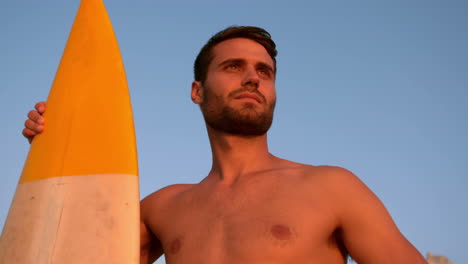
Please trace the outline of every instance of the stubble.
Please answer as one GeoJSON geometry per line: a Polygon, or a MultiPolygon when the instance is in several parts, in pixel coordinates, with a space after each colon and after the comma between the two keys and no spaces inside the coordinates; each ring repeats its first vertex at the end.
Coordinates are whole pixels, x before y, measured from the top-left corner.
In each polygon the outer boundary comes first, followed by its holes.
{"type": "Polygon", "coordinates": [[[256,90],[254,91],[246,87],[237,89],[233,91],[228,95],[227,100],[233,100],[238,95],[244,92],[255,92],[262,100],[262,104],[267,106],[265,107],[261,107],[255,103],[249,102],[242,102],[239,107],[235,108],[225,102],[223,98],[214,94],[209,87],[203,87],[204,91],[204,99],[200,107],[207,125],[218,131],[230,134],[242,136],[257,136],[264,135],[270,128],[273,120],[273,116],[276,100],[268,102],[264,96],[256,90]]]}

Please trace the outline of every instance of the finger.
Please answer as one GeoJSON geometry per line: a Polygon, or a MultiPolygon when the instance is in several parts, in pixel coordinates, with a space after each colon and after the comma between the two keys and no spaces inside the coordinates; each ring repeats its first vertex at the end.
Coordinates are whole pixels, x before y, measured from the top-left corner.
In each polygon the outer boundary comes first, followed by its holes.
{"type": "Polygon", "coordinates": [[[27,138],[33,137],[38,134],[34,131],[28,128],[24,128],[22,132],[23,136],[27,138]]]}
{"type": "Polygon", "coordinates": [[[35,135],[34,131],[33,131],[29,129],[25,128],[24,130],[23,128],[23,136],[29,141],[30,145],[32,141],[33,140],[35,135]]]}
{"type": "Polygon", "coordinates": [[[45,112],[45,108],[46,104],[44,101],[40,101],[42,102],[38,102],[35,106],[35,109],[41,114],[43,114],[45,112]]]}
{"type": "Polygon", "coordinates": [[[39,112],[34,110],[32,110],[28,113],[28,117],[30,121],[31,120],[39,124],[43,124],[44,123],[44,119],[43,118],[39,112]]]}
{"type": "Polygon", "coordinates": [[[29,119],[25,121],[25,128],[34,131],[36,133],[41,133],[43,130],[43,125],[36,123],[33,121],[29,119]]]}
{"type": "Polygon", "coordinates": [[[23,136],[27,138],[29,142],[30,143],[31,143],[34,137],[37,133],[36,133],[33,131],[27,128],[24,128],[22,132],[23,136]]]}

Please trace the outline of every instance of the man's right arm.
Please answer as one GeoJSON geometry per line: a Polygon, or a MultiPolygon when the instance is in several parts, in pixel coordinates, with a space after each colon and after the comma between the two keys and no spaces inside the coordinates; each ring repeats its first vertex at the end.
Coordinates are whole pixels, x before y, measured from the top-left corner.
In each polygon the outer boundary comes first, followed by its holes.
{"type": "MultiPolygon", "coordinates": [[[[143,217],[140,221],[140,264],[150,264],[154,262],[163,254],[163,250],[160,242],[159,241],[148,228],[144,222],[143,217]]],[[[34,106],[35,110],[31,110],[28,114],[28,118],[24,124],[25,128],[23,130],[23,136],[28,139],[29,143],[31,143],[35,136],[43,132],[44,130],[44,118],[42,115],[44,114],[46,107],[46,102],[39,102],[34,106]]]]}
{"type": "MultiPolygon", "coordinates": [[[[140,221],[140,264],[150,264],[157,260],[163,253],[162,247],[157,239],[148,228],[144,222],[143,217],[140,221]]],[[[23,136],[27,138],[30,143],[31,143],[35,136],[43,132],[45,123],[43,115],[45,111],[46,107],[46,102],[40,102],[35,105],[35,110],[31,110],[28,114],[28,118],[25,122],[25,127],[22,132],[23,136]]]]}

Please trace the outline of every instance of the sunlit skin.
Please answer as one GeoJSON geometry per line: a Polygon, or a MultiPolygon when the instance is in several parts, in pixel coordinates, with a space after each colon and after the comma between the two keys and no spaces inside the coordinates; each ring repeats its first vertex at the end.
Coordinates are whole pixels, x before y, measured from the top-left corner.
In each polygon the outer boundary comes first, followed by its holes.
{"type": "MultiPolygon", "coordinates": [[[[168,264],[264,264],[311,264],[346,264],[346,251],[360,264],[409,264],[426,263],[420,254],[399,231],[385,208],[376,196],[352,173],[340,167],[304,165],[279,158],[269,153],[267,142],[267,134],[251,136],[228,133],[206,125],[213,155],[212,168],[208,175],[198,184],[180,184],[168,186],[146,197],[141,203],[141,263],[152,263],[164,253],[168,264]]],[[[221,42],[213,49],[214,57],[209,67],[206,82],[193,81],[191,94],[192,102],[203,106],[203,112],[215,115],[224,107],[228,107],[244,118],[250,118],[262,113],[268,113],[276,98],[274,66],[272,59],[261,45],[248,39],[237,38],[221,42]],[[237,89],[244,89],[238,94],[237,89]]],[[[46,108],[41,103],[30,116],[29,131],[22,131],[29,138],[42,131],[40,115],[46,108]]]]}

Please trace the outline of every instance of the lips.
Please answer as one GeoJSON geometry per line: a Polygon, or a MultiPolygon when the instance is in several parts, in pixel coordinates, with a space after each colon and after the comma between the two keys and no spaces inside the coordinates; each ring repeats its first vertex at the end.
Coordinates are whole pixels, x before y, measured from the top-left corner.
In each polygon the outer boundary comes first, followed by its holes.
{"type": "Polygon", "coordinates": [[[253,93],[243,93],[235,97],[235,99],[252,99],[256,101],[257,103],[261,103],[262,102],[261,98],[257,95],[253,93]]]}

